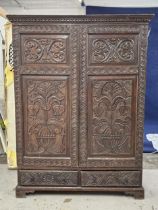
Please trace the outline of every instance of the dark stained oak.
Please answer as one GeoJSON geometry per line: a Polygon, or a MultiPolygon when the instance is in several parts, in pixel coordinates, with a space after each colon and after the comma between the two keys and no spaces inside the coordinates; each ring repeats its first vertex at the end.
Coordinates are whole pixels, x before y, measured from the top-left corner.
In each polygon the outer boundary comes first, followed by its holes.
{"type": "Polygon", "coordinates": [[[9,20],[13,23],[13,38],[15,85],[16,117],[17,158],[18,168],[18,184],[16,190],[16,197],[23,197],[27,194],[38,191],[71,192],[107,192],[124,193],[133,196],[138,199],[144,198],[144,190],[142,186],[142,162],[145,80],[147,46],[148,24],[153,15],[107,15],[85,16],[24,16],[8,15],[9,20]]]}

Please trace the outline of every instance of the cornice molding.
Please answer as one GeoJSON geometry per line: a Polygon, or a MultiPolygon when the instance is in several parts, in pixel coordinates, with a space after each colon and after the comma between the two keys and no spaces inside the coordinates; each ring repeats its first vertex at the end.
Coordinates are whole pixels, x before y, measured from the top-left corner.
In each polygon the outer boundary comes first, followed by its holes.
{"type": "Polygon", "coordinates": [[[145,22],[149,22],[153,16],[152,14],[131,15],[126,14],[120,15],[115,14],[117,15],[83,15],[77,16],[79,15],[63,16],[54,16],[46,15],[48,16],[36,15],[7,15],[7,17],[12,23],[19,22],[44,22],[63,23],[84,23],[105,22],[145,22]]]}

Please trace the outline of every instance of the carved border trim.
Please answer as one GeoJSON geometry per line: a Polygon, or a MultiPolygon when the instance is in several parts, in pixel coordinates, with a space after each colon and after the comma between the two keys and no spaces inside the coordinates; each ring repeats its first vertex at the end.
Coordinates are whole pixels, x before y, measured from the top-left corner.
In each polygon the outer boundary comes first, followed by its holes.
{"type": "Polygon", "coordinates": [[[21,91],[20,84],[21,84],[19,71],[17,69],[20,63],[20,50],[19,52],[20,46],[20,39],[19,28],[15,26],[14,28],[13,26],[13,47],[14,51],[13,55],[14,63],[14,80],[15,98],[15,104],[16,126],[16,141],[17,157],[17,161],[19,168],[22,164],[23,160],[22,156],[23,152],[22,141],[23,137],[22,130],[23,132],[22,121],[21,115],[22,117],[21,94],[22,94],[21,91]]]}
{"type": "Polygon", "coordinates": [[[106,65],[106,68],[101,66],[102,67],[98,66],[100,67],[96,66],[95,68],[93,67],[88,67],[87,72],[87,74],[94,75],[98,75],[98,73],[101,74],[106,75],[113,74],[111,75],[119,74],[117,75],[128,74],[138,74],[139,68],[138,66],[134,67],[136,66],[124,66],[126,67],[119,66],[115,65],[117,66],[110,66],[106,65]]]}
{"type": "Polygon", "coordinates": [[[79,29],[83,32],[80,34],[80,58],[81,64],[80,83],[80,137],[79,148],[80,154],[79,161],[80,161],[79,165],[85,167],[87,163],[87,136],[88,138],[87,127],[87,88],[86,84],[87,78],[87,66],[86,68],[87,62],[86,48],[87,42],[87,38],[86,40],[87,34],[87,27],[86,25],[82,25],[79,29]]]}
{"type": "Polygon", "coordinates": [[[118,25],[110,23],[112,24],[108,25],[99,25],[101,24],[89,25],[88,28],[88,33],[91,34],[105,34],[103,33],[109,34],[114,33],[118,34],[127,33],[131,35],[138,35],[140,33],[140,29],[139,25],[135,24],[133,24],[129,26],[130,25],[125,25],[125,23],[122,25],[118,25]]]}
{"type": "Polygon", "coordinates": [[[56,74],[58,75],[62,75],[60,76],[67,74],[65,75],[71,74],[71,70],[70,67],[66,67],[62,68],[58,67],[53,67],[53,65],[47,64],[49,65],[45,64],[44,63],[44,67],[43,69],[43,64],[38,64],[38,68],[36,65],[26,65],[20,66],[20,68],[15,69],[21,73],[19,74],[27,74],[32,75],[36,74],[41,75],[50,75],[55,76],[56,74]]]}
{"type": "Polygon", "coordinates": [[[71,165],[73,166],[77,166],[78,164],[78,139],[79,121],[78,105],[79,83],[79,79],[78,81],[79,75],[79,69],[78,71],[79,66],[78,62],[79,40],[79,35],[78,26],[73,26],[72,29],[70,37],[70,40],[72,40],[71,47],[71,85],[72,83],[71,93],[72,95],[71,100],[72,98],[71,107],[72,112],[71,117],[71,124],[72,124],[70,129],[71,131],[71,154],[71,165]]]}
{"type": "Polygon", "coordinates": [[[146,78],[146,70],[147,46],[148,36],[147,38],[148,30],[148,26],[146,25],[142,25],[141,27],[140,40],[139,65],[139,69],[138,94],[138,108],[137,113],[138,111],[137,120],[137,124],[136,143],[136,149],[137,147],[136,154],[136,160],[137,158],[136,164],[138,167],[142,167],[142,161],[143,145],[144,127],[144,110],[145,96],[146,78]]]}

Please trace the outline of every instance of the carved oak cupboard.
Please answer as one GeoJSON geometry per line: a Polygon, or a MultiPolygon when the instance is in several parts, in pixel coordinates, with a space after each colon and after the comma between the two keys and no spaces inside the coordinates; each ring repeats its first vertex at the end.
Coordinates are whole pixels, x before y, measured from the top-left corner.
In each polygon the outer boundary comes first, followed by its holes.
{"type": "Polygon", "coordinates": [[[102,16],[7,16],[13,24],[13,38],[15,81],[17,151],[18,173],[18,184],[16,191],[18,198],[35,191],[88,191],[125,192],[133,195],[137,198],[143,198],[144,192],[142,185],[142,165],[143,129],[145,72],[148,26],[151,16],[147,15],[106,15],[102,16]]]}

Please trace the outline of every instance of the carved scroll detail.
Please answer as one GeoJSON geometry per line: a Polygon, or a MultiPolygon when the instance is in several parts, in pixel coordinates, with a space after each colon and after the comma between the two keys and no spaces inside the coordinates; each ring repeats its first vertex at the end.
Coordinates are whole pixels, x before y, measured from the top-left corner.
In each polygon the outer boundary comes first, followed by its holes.
{"type": "Polygon", "coordinates": [[[36,38],[26,38],[23,44],[23,46],[24,54],[23,59],[25,63],[66,63],[66,40],[65,38],[59,38],[55,39],[51,38],[38,38],[34,37],[36,38]]]}
{"type": "Polygon", "coordinates": [[[121,63],[121,64],[126,63],[134,63],[134,62],[136,59],[137,51],[136,53],[135,46],[136,44],[134,39],[126,38],[120,38],[122,37],[116,38],[102,38],[96,39],[92,38],[90,42],[91,48],[90,56],[91,64],[95,64],[108,63],[116,64],[121,63]]]}

